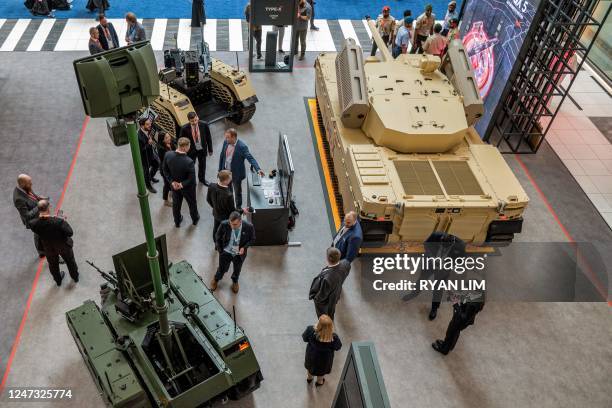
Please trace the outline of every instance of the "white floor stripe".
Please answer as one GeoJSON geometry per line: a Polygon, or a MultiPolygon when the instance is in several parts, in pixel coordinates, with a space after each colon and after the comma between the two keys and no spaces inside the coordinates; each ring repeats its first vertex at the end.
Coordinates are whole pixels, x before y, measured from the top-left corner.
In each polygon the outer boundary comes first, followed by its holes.
{"type": "Polygon", "coordinates": [[[363,25],[364,25],[368,35],[371,39],[372,36],[371,31],[368,24],[367,20],[362,20],[363,25]]]}
{"type": "Polygon", "coordinates": [[[210,51],[216,51],[217,47],[217,19],[207,19],[206,25],[204,27],[204,40],[208,43],[210,51]]]}
{"type": "Polygon", "coordinates": [[[27,28],[31,21],[31,19],[19,19],[7,37],[3,44],[0,48],[0,51],[13,51],[19,41],[19,40],[27,28]]]}
{"type": "Polygon", "coordinates": [[[46,40],[46,39],[50,32],[55,22],[55,19],[43,19],[37,31],[33,37],[26,51],[40,51],[46,40]]]}
{"type": "Polygon", "coordinates": [[[306,39],[307,43],[306,51],[315,51],[319,52],[330,51],[337,51],[328,25],[326,20],[317,20],[316,24],[320,30],[316,31],[308,30],[306,39]]]}
{"type": "Polygon", "coordinates": [[[243,47],[242,24],[242,20],[236,19],[229,19],[229,51],[243,51],[243,47]]]}
{"type": "MultiPolygon", "coordinates": [[[[69,19],[66,24],[55,47],[55,51],[87,50],[89,36],[88,29],[99,24],[93,19],[69,19]]],[[[315,52],[336,51],[327,20],[317,20],[320,31],[308,31],[307,38],[307,50],[315,52]]],[[[19,19],[3,44],[0,51],[13,51],[30,23],[31,19],[19,19]]],[[[27,48],[27,51],[40,51],[53,27],[54,19],[44,19],[27,48]]],[[[242,19],[229,19],[229,45],[230,51],[243,51],[242,19]]],[[[167,27],[168,19],[155,19],[152,31],[145,34],[151,39],[152,46],[156,50],[162,50],[167,27]]],[[[179,19],[178,38],[179,46],[183,49],[190,49],[191,35],[190,19],[179,19]]],[[[217,19],[208,19],[204,31],[205,39],[208,43],[211,51],[217,51],[217,19]]],[[[352,38],[361,45],[357,37],[356,31],[351,20],[337,20],[345,38],[352,38]]],[[[125,38],[127,27],[125,19],[108,19],[114,24],[121,46],[126,45],[125,38]]],[[[282,49],[290,50],[291,38],[290,30],[286,29],[282,49]]],[[[272,26],[264,26],[262,36],[262,50],[266,50],[266,33],[272,30],[272,26]]],[[[361,20],[362,24],[371,39],[371,34],[366,20],[361,20]]],[[[0,19],[0,28],[6,23],[7,19],[0,19]]]]}
{"type": "MultiPolygon", "coordinates": [[[[54,51],[73,51],[82,48],[83,38],[85,39],[85,49],[88,49],[87,44],[89,37],[89,28],[98,24],[94,19],[69,19],[66,24],[55,47],[54,51]]],[[[113,19],[108,21],[112,21],[116,29],[118,28],[113,19]]],[[[120,40],[121,42],[121,35],[120,40]]]]}
{"type": "Polygon", "coordinates": [[[153,29],[151,35],[150,33],[151,44],[154,50],[162,50],[163,48],[165,35],[167,24],[167,19],[155,19],[153,29]]]}
{"type": "Polygon", "coordinates": [[[360,45],[357,35],[352,24],[351,20],[338,20],[343,34],[345,39],[350,38],[354,39],[357,45],[360,45]]]}
{"type": "Polygon", "coordinates": [[[191,38],[191,19],[180,19],[178,28],[177,37],[178,48],[184,50],[189,50],[191,38]]]}

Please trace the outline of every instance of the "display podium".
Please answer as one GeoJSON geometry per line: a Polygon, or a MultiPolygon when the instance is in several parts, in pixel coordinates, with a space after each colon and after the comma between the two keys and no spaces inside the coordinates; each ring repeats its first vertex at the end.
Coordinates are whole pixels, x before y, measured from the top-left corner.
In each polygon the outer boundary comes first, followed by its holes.
{"type": "Polygon", "coordinates": [[[287,136],[279,133],[279,142],[277,156],[277,169],[265,177],[261,177],[256,173],[252,173],[247,179],[247,205],[251,208],[250,220],[254,227],[256,238],[253,246],[278,245],[288,244],[289,219],[291,210],[292,192],[295,171],[289,147],[287,136]]]}
{"type": "Polygon", "coordinates": [[[272,178],[266,177],[260,179],[253,173],[254,177],[247,177],[247,205],[251,208],[250,221],[254,226],[256,238],[252,246],[285,245],[288,241],[289,208],[285,205],[285,201],[280,192],[280,180],[278,175],[272,178]]]}

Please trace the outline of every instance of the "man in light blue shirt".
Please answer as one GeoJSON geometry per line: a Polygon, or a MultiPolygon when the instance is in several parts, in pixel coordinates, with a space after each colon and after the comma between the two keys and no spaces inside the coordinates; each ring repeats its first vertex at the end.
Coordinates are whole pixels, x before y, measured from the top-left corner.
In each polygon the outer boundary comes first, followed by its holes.
{"type": "Polygon", "coordinates": [[[143,26],[138,21],[135,14],[131,12],[128,12],[125,18],[127,23],[127,27],[125,40],[128,45],[142,41],[146,41],[146,34],[143,26]]]}
{"type": "Polygon", "coordinates": [[[441,34],[442,36],[446,36],[448,33],[450,29],[450,20],[453,19],[459,20],[459,13],[456,9],[456,1],[452,1],[448,4],[448,8],[443,22],[443,28],[441,34]]]}
{"type": "Polygon", "coordinates": [[[242,228],[242,223],[241,223],[236,228],[232,223],[232,227],[230,239],[228,243],[224,249],[225,252],[233,256],[239,255],[239,247],[240,239],[242,228]]]}
{"type": "Polygon", "coordinates": [[[392,57],[397,58],[400,54],[404,54],[408,52],[408,47],[411,42],[412,32],[412,25],[413,21],[412,17],[405,17],[403,21],[403,25],[398,29],[397,34],[392,52],[392,57]]]}

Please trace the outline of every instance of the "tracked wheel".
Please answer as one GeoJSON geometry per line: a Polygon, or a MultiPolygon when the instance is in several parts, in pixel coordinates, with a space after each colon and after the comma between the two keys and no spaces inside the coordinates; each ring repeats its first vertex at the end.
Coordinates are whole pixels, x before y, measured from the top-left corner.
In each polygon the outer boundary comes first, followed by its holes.
{"type": "Polygon", "coordinates": [[[256,109],[256,104],[246,108],[242,108],[235,114],[227,118],[230,120],[230,121],[237,125],[241,125],[245,123],[249,122],[255,113],[256,109]]]}
{"type": "Polygon", "coordinates": [[[345,214],[343,203],[343,198],[341,194],[337,177],[334,169],[334,165],[330,150],[330,145],[324,124],[322,115],[318,100],[316,98],[317,116],[318,125],[322,139],[322,143],[325,157],[320,158],[326,161],[330,174],[334,197],[336,202],[340,219],[343,219],[345,214]]]}
{"type": "Polygon", "coordinates": [[[160,105],[153,102],[150,107],[159,115],[156,121],[155,120],[155,125],[160,129],[171,135],[173,139],[177,138],[180,131],[179,125],[169,111],[160,105]]]}

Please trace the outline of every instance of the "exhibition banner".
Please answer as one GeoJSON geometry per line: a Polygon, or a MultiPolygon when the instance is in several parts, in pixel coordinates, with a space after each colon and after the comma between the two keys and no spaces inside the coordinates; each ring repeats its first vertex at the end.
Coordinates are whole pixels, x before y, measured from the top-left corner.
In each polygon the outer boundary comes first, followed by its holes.
{"type": "Polygon", "coordinates": [[[480,136],[486,139],[496,109],[500,103],[505,89],[510,80],[513,68],[521,51],[528,32],[537,12],[541,0],[469,0],[465,5],[461,19],[460,28],[460,36],[472,67],[479,91],[484,103],[485,113],[475,125],[480,136]]]}
{"type": "Polygon", "coordinates": [[[283,26],[293,25],[296,18],[296,0],[252,0],[252,5],[253,23],[257,25],[285,25],[283,26]]]}

